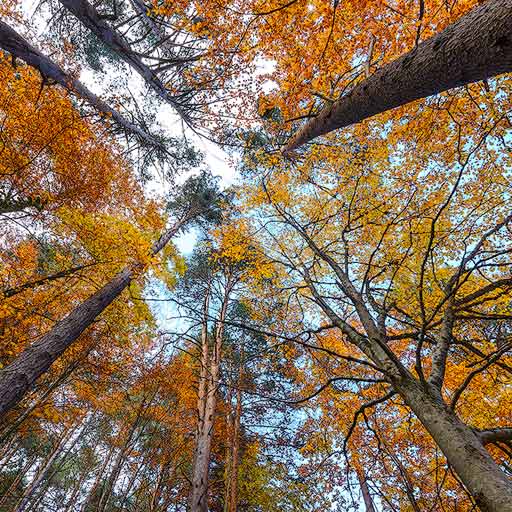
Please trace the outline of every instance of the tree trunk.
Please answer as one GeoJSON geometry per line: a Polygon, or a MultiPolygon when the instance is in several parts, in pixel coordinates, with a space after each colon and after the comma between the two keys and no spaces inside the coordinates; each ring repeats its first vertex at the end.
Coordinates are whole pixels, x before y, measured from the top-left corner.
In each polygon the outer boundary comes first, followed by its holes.
{"type": "Polygon", "coordinates": [[[97,474],[94,482],[89,492],[87,497],[80,508],[80,512],[85,512],[88,508],[94,504],[95,499],[95,495],[98,488],[108,466],[113,456],[115,447],[113,445],[108,451],[106,455],[102,465],[97,474]]]}
{"type": "MultiPolygon", "coordinates": [[[[51,366],[65,351],[121,293],[131,282],[134,277],[144,268],[139,264],[134,266],[127,267],[118,274],[108,283],[78,306],[63,319],[56,324],[49,332],[27,348],[8,365],[0,371],[0,418],[4,415],[18,403],[31,388],[38,378],[47,371],[51,366]]],[[[186,215],[174,224],[154,245],[152,249],[153,255],[159,252],[189,219],[186,215]]]]}
{"type": "Polygon", "coordinates": [[[168,463],[163,463],[160,467],[154,489],[151,494],[151,498],[149,506],[149,512],[155,512],[158,508],[158,504],[161,492],[164,475],[166,472],[168,467],[168,463]]]}
{"type": "Polygon", "coordinates": [[[209,357],[208,320],[209,310],[210,288],[210,282],[208,285],[203,304],[203,319],[201,333],[201,350],[200,365],[198,381],[198,395],[197,408],[198,414],[197,433],[201,430],[204,419],[204,413],[206,405],[207,389],[209,366],[209,357]]]}
{"type": "Polygon", "coordinates": [[[11,484],[5,492],[3,496],[0,496],[0,510],[1,510],[10,503],[14,508],[14,504],[18,501],[19,497],[15,496],[15,491],[18,486],[24,477],[31,469],[37,460],[37,456],[33,456],[27,460],[27,461],[20,470],[17,475],[14,479],[11,484]]]}
{"type": "Polygon", "coordinates": [[[240,431],[242,408],[242,397],[241,388],[243,375],[242,364],[241,362],[236,395],[236,404],[233,424],[231,453],[230,470],[228,484],[227,512],[236,512],[238,505],[238,484],[240,441],[240,431]]]}
{"type": "Polygon", "coordinates": [[[12,456],[13,456],[18,452],[19,448],[18,444],[18,440],[16,436],[12,436],[5,444],[0,443],[2,447],[0,455],[0,474],[3,472],[4,468],[8,465],[10,461],[12,456]]]}
{"type": "Polygon", "coordinates": [[[357,470],[357,475],[360,486],[363,499],[365,506],[366,512],[376,512],[370,492],[367,483],[366,476],[357,470]]]}
{"type": "Polygon", "coordinates": [[[131,448],[143,432],[146,425],[144,424],[141,426],[142,415],[145,410],[147,405],[144,400],[140,405],[135,419],[129,430],[122,446],[121,446],[109,475],[107,482],[102,491],[102,493],[97,506],[97,512],[101,512],[107,509],[109,503],[117,481],[126,462],[131,451],[131,448]],[[140,429],[136,436],[137,429],[140,429]]]}
{"type": "Polygon", "coordinates": [[[512,512],[512,486],[510,481],[494,461],[482,444],[475,432],[461,421],[448,407],[436,391],[422,387],[420,383],[411,379],[407,379],[395,384],[396,388],[416,415],[445,455],[448,462],[454,469],[479,507],[484,512],[512,512]]]}
{"type": "Polygon", "coordinates": [[[36,49],[8,25],[0,20],[0,47],[11,54],[15,58],[19,58],[40,72],[43,77],[51,79],[74,94],[86,101],[99,112],[105,114],[113,119],[122,129],[148,144],[159,148],[165,150],[161,143],[157,141],[154,137],[126,119],[116,110],[112,108],[86,87],[78,80],[67,73],[54,62],[36,49]]]}
{"type": "Polygon", "coordinates": [[[106,46],[122,59],[144,79],[149,87],[153,89],[163,100],[170,104],[187,124],[191,124],[188,116],[177,102],[172,96],[170,91],[154,71],[142,61],[142,60],[131,48],[129,44],[122,35],[114,29],[110,27],[108,23],[101,18],[95,7],[85,0],[60,0],[60,3],[67,9],[101,41],[106,46]]]}
{"type": "Polygon", "coordinates": [[[42,463],[39,469],[35,475],[32,481],[25,491],[16,509],[16,512],[22,512],[26,509],[33,497],[35,492],[38,488],[48,473],[54,463],[61,453],[67,443],[78,427],[75,427],[63,432],[63,435],[58,440],[53,450],[50,454],[46,461],[42,463]]]}
{"type": "Polygon", "coordinates": [[[349,125],[418,99],[427,97],[450,89],[496,76],[512,70],[512,0],[488,0],[449,26],[442,32],[418,45],[414,50],[387,64],[356,86],[347,94],[322,111],[316,118],[308,122],[289,142],[284,151],[289,152],[319,136],[349,125]]]}
{"type": "Polygon", "coordinates": [[[53,392],[57,388],[66,381],[66,380],[76,368],[81,364],[91,350],[87,350],[86,354],[67,366],[63,373],[45,389],[41,396],[35,399],[34,401],[13,423],[9,424],[8,428],[0,434],[0,445],[4,442],[14,433],[18,431],[18,427],[30,416],[35,409],[42,405],[45,401],[53,392]]]}
{"type": "MultiPolygon", "coordinates": [[[[82,465],[80,471],[80,475],[78,480],[75,484],[72,492],[70,497],[66,503],[64,512],[71,512],[76,509],[78,504],[77,499],[81,490],[83,490],[84,482],[90,475],[90,473],[94,467],[90,466],[82,465]]],[[[92,455],[94,460],[97,448],[100,442],[100,438],[101,437],[97,436],[91,448],[92,455]]]]}
{"type": "Polygon", "coordinates": [[[219,379],[224,325],[231,288],[229,283],[225,289],[221,310],[216,330],[212,353],[210,359],[210,363],[206,396],[203,418],[199,418],[199,427],[196,439],[196,443],[192,479],[192,483],[189,501],[190,512],[207,512],[208,508],[208,477],[214,421],[216,409],[216,397],[219,379]]]}

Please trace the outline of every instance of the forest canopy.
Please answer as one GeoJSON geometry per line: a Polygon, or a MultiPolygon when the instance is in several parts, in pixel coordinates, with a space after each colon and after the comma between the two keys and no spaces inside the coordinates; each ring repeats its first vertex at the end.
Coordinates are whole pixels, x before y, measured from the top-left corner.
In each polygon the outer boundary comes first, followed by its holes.
{"type": "Polygon", "coordinates": [[[512,512],[512,0],[3,0],[0,13],[0,512],[317,512],[512,512]]]}

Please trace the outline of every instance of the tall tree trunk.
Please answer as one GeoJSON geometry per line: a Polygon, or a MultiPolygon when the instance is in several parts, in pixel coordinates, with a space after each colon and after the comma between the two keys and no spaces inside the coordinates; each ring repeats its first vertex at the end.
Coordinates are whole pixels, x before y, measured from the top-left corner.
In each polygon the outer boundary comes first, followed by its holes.
{"type": "Polygon", "coordinates": [[[160,466],[158,473],[157,479],[155,483],[155,488],[151,494],[151,498],[149,506],[149,512],[155,512],[158,508],[158,504],[160,497],[164,476],[167,471],[168,467],[168,463],[166,462],[160,466]]]}
{"type": "Polygon", "coordinates": [[[363,499],[365,506],[366,512],[376,512],[370,492],[368,486],[366,476],[361,472],[357,470],[357,475],[360,486],[363,499]]]}
{"type": "Polygon", "coordinates": [[[63,373],[46,388],[42,394],[34,400],[34,401],[13,423],[9,424],[7,429],[0,434],[0,445],[14,433],[17,432],[18,428],[32,413],[36,408],[43,404],[46,400],[53,392],[57,388],[66,381],[73,371],[82,363],[91,350],[89,348],[84,355],[66,367],[63,373]]]}
{"type": "Polygon", "coordinates": [[[203,419],[199,418],[199,428],[197,433],[192,478],[192,484],[189,499],[190,512],[208,512],[208,478],[213,430],[216,408],[216,396],[219,383],[220,367],[224,326],[231,287],[229,281],[225,288],[223,300],[215,334],[214,341],[210,358],[209,373],[207,380],[206,400],[204,408],[203,419]]]}
{"type": "MultiPolygon", "coordinates": [[[[80,471],[78,480],[75,484],[72,491],[71,495],[66,504],[64,512],[70,512],[75,510],[77,505],[77,498],[80,492],[83,488],[84,481],[90,476],[90,473],[93,468],[91,465],[82,465],[80,471]]],[[[100,436],[96,436],[95,440],[91,447],[90,446],[93,461],[94,460],[96,453],[97,448],[100,442],[100,436]]]]}
{"type": "Polygon", "coordinates": [[[140,427],[143,413],[146,408],[149,404],[144,400],[141,403],[138,409],[136,417],[132,424],[124,441],[118,453],[106,484],[103,489],[97,508],[98,512],[106,510],[110,500],[117,481],[122,469],[125,464],[130,453],[133,445],[144,431],[145,424],[140,427]],[[135,435],[139,426],[140,429],[136,437],[135,435]]]}
{"type": "Polygon", "coordinates": [[[512,0],[487,0],[441,32],[420,44],[410,52],[387,64],[356,86],[347,94],[322,111],[316,118],[308,122],[289,142],[284,151],[289,152],[319,136],[352,124],[415,100],[470,83],[486,79],[512,70],[512,0]]]}
{"type": "Polygon", "coordinates": [[[438,392],[422,385],[413,379],[407,379],[396,383],[395,387],[438,445],[446,457],[448,462],[454,469],[483,512],[512,512],[512,486],[510,481],[494,461],[483,445],[475,432],[461,421],[455,414],[444,402],[438,392]]]}
{"type": "Polygon", "coordinates": [[[12,436],[7,442],[8,443],[3,444],[0,455],[0,475],[3,471],[6,465],[8,465],[10,461],[12,456],[16,454],[19,448],[18,444],[18,440],[16,436],[12,436]]]}
{"type": "Polygon", "coordinates": [[[235,412],[233,406],[233,386],[230,386],[227,390],[227,392],[225,401],[228,406],[228,410],[226,416],[226,425],[227,443],[225,451],[224,464],[224,480],[225,484],[224,495],[224,501],[223,512],[227,512],[230,493],[230,477],[232,470],[232,463],[231,465],[234,439],[234,416],[235,412]]]}
{"type": "Polygon", "coordinates": [[[97,490],[114,453],[114,446],[111,446],[106,455],[102,465],[97,474],[94,482],[89,492],[87,497],[80,508],[80,512],[84,512],[93,504],[95,499],[95,495],[97,490]]]}
{"type": "Polygon", "coordinates": [[[208,321],[209,312],[210,290],[211,283],[208,283],[203,304],[203,319],[201,331],[201,348],[200,365],[198,381],[198,392],[197,411],[198,415],[197,424],[197,430],[196,434],[201,431],[204,420],[207,394],[209,367],[209,361],[210,357],[209,352],[208,321]]]}
{"type": "MultiPolygon", "coordinates": [[[[78,306],[47,333],[27,348],[8,365],[0,371],[0,418],[4,415],[18,403],[31,388],[39,377],[47,371],[51,366],[65,351],[93,322],[128,286],[134,278],[143,268],[141,263],[124,269],[99,290],[78,306]]],[[[156,255],[184,225],[192,217],[185,215],[174,224],[153,246],[151,254],[156,255]]]]}
{"type": "Polygon", "coordinates": [[[22,60],[32,67],[38,70],[45,79],[51,79],[74,94],[86,101],[99,112],[105,114],[113,119],[120,128],[148,144],[159,148],[165,152],[165,147],[151,135],[125,118],[116,110],[112,108],[86,87],[78,80],[67,73],[54,62],[36,49],[7,24],[0,20],[0,47],[11,54],[14,58],[18,58],[22,60]]]}
{"type": "Polygon", "coordinates": [[[82,428],[78,434],[75,434],[80,425],[78,425],[72,429],[71,434],[65,442],[61,443],[61,447],[58,454],[58,464],[55,464],[56,458],[49,466],[37,487],[34,497],[22,512],[31,512],[32,510],[39,511],[39,504],[45,497],[55,475],[61,470],[69,455],[72,451],[77,443],[87,435],[89,427],[94,423],[94,416],[92,416],[82,428]],[[75,435],[74,439],[69,444],[69,440],[75,435]]]}
{"type": "Polygon", "coordinates": [[[228,479],[227,508],[227,512],[236,512],[238,505],[238,484],[240,441],[240,432],[242,408],[242,391],[241,391],[243,379],[243,349],[242,347],[238,381],[237,380],[236,403],[234,414],[232,432],[232,442],[231,451],[230,470],[228,479]]]}
{"type": "Polygon", "coordinates": [[[15,490],[22,480],[26,474],[30,471],[32,467],[37,461],[37,456],[33,456],[27,460],[27,461],[20,470],[17,475],[14,479],[11,484],[5,492],[3,496],[0,496],[0,507],[4,507],[7,503],[11,503],[13,507],[16,502],[18,501],[18,497],[14,495],[15,490]]]}
{"type": "Polygon", "coordinates": [[[135,470],[132,470],[132,473],[128,480],[125,488],[120,499],[120,503],[119,507],[121,510],[125,510],[125,505],[127,505],[127,502],[134,484],[142,469],[146,467],[147,457],[144,457],[141,462],[136,463],[136,467],[135,470]]]}

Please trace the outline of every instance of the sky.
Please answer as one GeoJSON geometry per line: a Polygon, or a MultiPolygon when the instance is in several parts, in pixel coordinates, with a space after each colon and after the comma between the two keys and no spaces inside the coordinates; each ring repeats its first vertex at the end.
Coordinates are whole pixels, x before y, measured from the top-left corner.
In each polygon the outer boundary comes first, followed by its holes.
{"type": "MultiPolygon", "coordinates": [[[[204,164],[211,170],[213,174],[221,177],[221,187],[225,188],[235,183],[237,178],[236,170],[230,159],[220,146],[198,136],[189,129],[184,127],[182,122],[170,106],[159,102],[157,121],[165,130],[169,136],[181,136],[183,132],[192,144],[204,154],[204,164]]],[[[183,321],[173,318],[178,314],[173,302],[157,302],[148,302],[156,318],[158,327],[163,331],[178,329],[183,326],[183,321]]],[[[81,74],[80,79],[91,91],[100,96],[109,92],[107,86],[110,78],[120,74],[113,70],[107,73],[107,79],[88,69],[84,69],[81,74]]],[[[39,13],[34,16],[34,10],[40,0],[23,0],[22,4],[27,17],[32,19],[35,35],[29,39],[33,41],[38,34],[43,32],[47,26],[45,17],[39,13]]],[[[191,229],[174,240],[175,245],[181,254],[186,257],[191,254],[198,238],[197,230],[191,229]]],[[[139,97],[143,97],[146,90],[142,78],[124,65],[123,70],[129,89],[139,97]]],[[[154,299],[164,299],[170,296],[165,287],[155,280],[151,281],[150,289],[145,290],[145,295],[149,295],[154,299]]],[[[148,185],[150,194],[164,195],[166,191],[166,185],[158,180],[154,180],[148,185]]],[[[270,61],[259,61],[257,68],[257,73],[269,73],[275,64],[270,61]]],[[[276,86],[274,82],[269,81],[263,85],[263,91],[268,92],[276,86]]],[[[175,178],[178,184],[183,182],[190,174],[183,173],[175,178]]]]}

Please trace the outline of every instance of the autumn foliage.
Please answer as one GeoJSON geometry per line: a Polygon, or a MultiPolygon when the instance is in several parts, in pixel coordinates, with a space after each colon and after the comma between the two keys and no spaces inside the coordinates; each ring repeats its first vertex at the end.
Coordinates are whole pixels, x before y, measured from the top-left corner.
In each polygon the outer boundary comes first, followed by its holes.
{"type": "MultiPolygon", "coordinates": [[[[504,24],[491,18],[498,8],[512,22],[511,0],[267,1],[48,0],[35,7],[29,1],[9,0],[0,7],[0,512],[185,511],[195,512],[380,511],[508,512],[512,510],[512,423],[511,402],[512,349],[511,77],[486,64],[482,80],[457,78],[459,87],[446,85],[409,103],[393,102],[338,129],[325,129],[286,150],[298,133],[330,116],[336,104],[371,90],[371,77],[404,58],[400,78],[416,86],[407,63],[421,58],[431,37],[441,62],[449,62],[459,26],[468,18],[512,69],[511,33],[497,39],[485,28],[504,24]],[[231,187],[220,186],[211,144],[219,144],[234,178],[231,187]],[[50,78],[57,67],[66,75],[60,81],[50,78]]],[[[402,91],[381,90],[383,100],[402,91]]]]}

